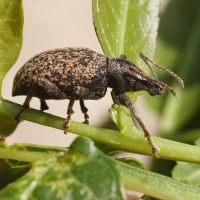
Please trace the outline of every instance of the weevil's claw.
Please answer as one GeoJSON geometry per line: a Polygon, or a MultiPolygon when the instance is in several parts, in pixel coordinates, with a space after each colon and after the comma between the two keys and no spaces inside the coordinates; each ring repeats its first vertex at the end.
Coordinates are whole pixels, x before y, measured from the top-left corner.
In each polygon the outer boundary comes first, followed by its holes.
{"type": "Polygon", "coordinates": [[[17,124],[19,124],[20,120],[20,118],[17,114],[14,118],[17,124]]]}
{"type": "Polygon", "coordinates": [[[17,124],[19,124],[21,115],[24,113],[24,109],[23,108],[21,109],[20,110],[16,116],[13,118],[15,119],[17,124]]]}
{"type": "Polygon", "coordinates": [[[147,136],[147,141],[149,145],[151,148],[152,153],[153,153],[158,160],[159,158],[161,157],[157,155],[156,152],[159,152],[159,148],[155,146],[153,140],[149,137],[151,136],[147,136]]]}
{"type": "Polygon", "coordinates": [[[64,134],[68,134],[69,133],[65,130],[64,129],[64,134]]]}
{"type": "Polygon", "coordinates": [[[82,123],[89,124],[89,120],[87,119],[89,119],[89,115],[86,113],[84,113],[84,117],[85,121],[82,123]]]}
{"type": "Polygon", "coordinates": [[[67,131],[65,131],[69,129],[69,123],[71,119],[71,115],[68,115],[67,119],[66,120],[63,125],[64,133],[65,134],[67,134],[67,131]]]}
{"type": "Polygon", "coordinates": [[[89,124],[89,122],[90,121],[86,120],[82,123],[87,124],[89,124]]]}

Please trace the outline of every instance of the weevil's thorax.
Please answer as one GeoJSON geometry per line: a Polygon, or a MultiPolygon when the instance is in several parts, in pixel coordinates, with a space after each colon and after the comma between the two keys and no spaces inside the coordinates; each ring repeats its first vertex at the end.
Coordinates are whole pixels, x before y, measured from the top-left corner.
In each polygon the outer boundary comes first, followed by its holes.
{"type": "Polygon", "coordinates": [[[123,93],[127,91],[130,91],[131,88],[134,83],[131,81],[126,79],[126,73],[129,69],[131,62],[128,61],[128,60],[117,58],[111,58],[113,59],[109,59],[108,66],[108,87],[113,88],[116,94],[117,93],[123,93]]]}
{"type": "Polygon", "coordinates": [[[141,76],[144,72],[137,67],[136,65],[129,61],[125,59],[115,58],[113,58],[109,60],[108,69],[108,78],[109,82],[108,83],[108,87],[110,87],[114,89],[115,94],[121,94],[126,92],[135,91],[145,90],[148,91],[148,82],[145,77],[141,76]],[[137,73],[139,72],[140,74],[137,73]]]}

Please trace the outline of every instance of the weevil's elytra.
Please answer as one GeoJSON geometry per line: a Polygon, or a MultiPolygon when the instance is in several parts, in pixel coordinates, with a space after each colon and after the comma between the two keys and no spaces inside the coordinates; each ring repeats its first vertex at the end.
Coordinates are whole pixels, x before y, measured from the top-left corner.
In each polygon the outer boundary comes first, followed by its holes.
{"type": "MultiPolygon", "coordinates": [[[[13,96],[20,95],[27,95],[31,88],[33,84],[37,79],[39,77],[47,79],[63,92],[65,94],[63,98],[64,100],[66,95],[70,97],[73,91],[74,87],[79,86],[90,88],[98,99],[104,96],[106,92],[107,86],[107,68],[106,57],[102,55],[88,49],[84,48],[65,48],[63,49],[57,49],[45,52],[37,55],[27,62],[17,73],[14,79],[13,90],[13,96]]],[[[46,91],[46,87],[41,87],[36,91],[35,96],[41,99],[62,99],[59,95],[54,94],[50,95],[46,91]]]]}
{"type": "Polygon", "coordinates": [[[156,157],[160,157],[155,153],[159,150],[153,143],[148,132],[140,119],[134,110],[130,100],[125,94],[125,92],[135,91],[139,91],[143,90],[148,92],[152,96],[162,94],[166,88],[177,98],[179,97],[174,90],[164,83],[158,80],[155,74],[149,64],[149,62],[172,75],[183,87],[183,81],[176,75],[172,72],[160,66],[142,54],[139,55],[153,72],[154,78],[148,75],[131,62],[127,60],[125,55],[121,55],[120,58],[110,58],[86,48],[64,48],[60,49],[55,49],[38,54],[23,65],[14,78],[12,94],[13,96],[22,95],[27,95],[22,108],[15,117],[16,122],[19,123],[20,117],[25,110],[29,108],[30,101],[32,97],[38,97],[41,101],[41,111],[48,109],[45,99],[70,99],[67,111],[67,119],[63,125],[64,130],[69,129],[69,124],[73,110],[73,105],[75,100],[79,100],[81,109],[84,115],[85,120],[84,123],[89,123],[89,117],[87,113],[88,109],[84,106],[84,100],[97,100],[105,96],[106,91],[108,86],[113,89],[115,96],[119,103],[130,109],[131,115],[140,125],[144,132],[153,153],[156,157]]]}

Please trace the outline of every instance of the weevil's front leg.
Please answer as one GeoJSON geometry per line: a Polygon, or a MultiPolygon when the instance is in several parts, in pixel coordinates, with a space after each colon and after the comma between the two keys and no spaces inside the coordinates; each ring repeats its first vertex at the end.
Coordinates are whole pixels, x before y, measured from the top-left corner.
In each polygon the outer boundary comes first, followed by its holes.
{"type": "Polygon", "coordinates": [[[121,105],[123,105],[130,109],[131,115],[133,119],[134,117],[144,132],[145,137],[147,137],[147,141],[151,148],[152,152],[155,156],[157,158],[159,158],[159,156],[155,153],[159,151],[159,149],[154,145],[153,140],[152,140],[150,135],[145,126],[135,111],[131,102],[129,98],[129,97],[124,94],[119,94],[121,95],[115,95],[115,97],[121,105]]]}

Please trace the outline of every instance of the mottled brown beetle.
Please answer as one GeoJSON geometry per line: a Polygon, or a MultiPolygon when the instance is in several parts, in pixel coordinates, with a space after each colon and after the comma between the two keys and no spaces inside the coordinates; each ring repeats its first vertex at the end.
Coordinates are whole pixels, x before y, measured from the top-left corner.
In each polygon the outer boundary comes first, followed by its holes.
{"type": "Polygon", "coordinates": [[[44,52],[37,55],[24,64],[17,73],[14,79],[12,94],[13,96],[22,95],[27,95],[22,108],[15,117],[16,122],[20,123],[20,117],[25,110],[29,108],[29,104],[32,97],[38,97],[41,102],[41,111],[48,109],[45,99],[70,99],[67,112],[68,117],[63,126],[65,130],[69,129],[69,124],[73,110],[72,108],[75,100],[79,100],[81,109],[84,114],[85,123],[89,124],[87,112],[89,110],[84,106],[84,101],[89,99],[96,100],[101,99],[105,94],[108,86],[113,89],[115,96],[119,103],[130,109],[132,118],[135,118],[143,130],[153,154],[158,157],[156,153],[158,150],[151,139],[149,134],[144,125],[134,110],[131,102],[128,97],[123,93],[133,91],[133,92],[143,90],[148,92],[152,96],[162,94],[166,88],[177,98],[179,97],[174,90],[164,83],[159,81],[148,62],[150,62],[154,65],[167,72],[176,78],[183,87],[183,81],[176,75],[172,72],[158,65],[141,53],[140,56],[152,71],[154,78],[148,75],[131,62],[127,60],[125,55],[121,55],[120,58],[109,58],[105,56],[86,48],[64,48],[60,49],[56,49],[44,52]]]}

